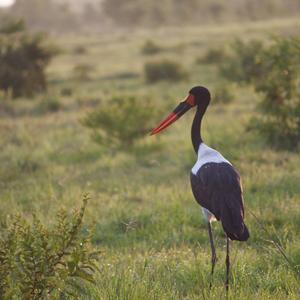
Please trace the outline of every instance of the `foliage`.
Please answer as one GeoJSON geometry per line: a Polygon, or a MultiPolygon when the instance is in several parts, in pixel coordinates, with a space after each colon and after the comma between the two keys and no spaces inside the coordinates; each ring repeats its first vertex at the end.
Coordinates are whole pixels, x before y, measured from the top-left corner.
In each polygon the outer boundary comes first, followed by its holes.
{"type": "Polygon", "coordinates": [[[62,107],[62,105],[58,98],[52,95],[47,95],[47,96],[40,100],[40,101],[36,107],[36,112],[42,114],[47,113],[51,113],[58,112],[62,107]]]}
{"type": "Polygon", "coordinates": [[[50,229],[46,228],[35,215],[31,225],[25,219],[20,216],[8,217],[6,222],[2,225],[0,233],[0,289],[1,299],[65,299],[66,296],[69,299],[79,293],[78,287],[87,283],[94,283],[94,273],[97,268],[95,263],[98,256],[98,252],[94,251],[90,245],[89,241],[90,237],[82,235],[83,226],[82,222],[87,202],[87,196],[84,196],[81,209],[69,215],[63,210],[58,213],[55,225],[50,229]]]}
{"type": "Polygon", "coordinates": [[[13,19],[5,18],[5,21],[0,23],[0,34],[10,34],[18,32],[21,32],[25,30],[25,24],[24,20],[20,19],[14,20],[16,19],[13,19]]]}
{"type": "Polygon", "coordinates": [[[81,81],[87,81],[91,79],[91,75],[94,70],[94,68],[92,65],[84,63],[82,63],[74,66],[73,70],[74,78],[81,81]]]}
{"type": "Polygon", "coordinates": [[[262,41],[258,40],[252,40],[248,42],[245,42],[238,38],[231,46],[233,52],[227,58],[225,62],[220,66],[221,75],[227,79],[235,81],[241,83],[251,83],[253,79],[257,78],[260,74],[261,70],[258,56],[263,49],[263,45],[262,41]]]}
{"type": "Polygon", "coordinates": [[[227,82],[228,83],[225,83],[218,85],[214,91],[213,96],[213,103],[223,104],[227,104],[233,101],[235,98],[234,88],[233,85],[227,82]]]}
{"type": "Polygon", "coordinates": [[[292,149],[299,143],[300,137],[300,94],[299,90],[300,66],[300,44],[298,39],[292,38],[273,39],[270,45],[264,47],[262,42],[258,40],[251,40],[247,43],[237,39],[233,46],[233,52],[231,56],[221,68],[221,73],[227,78],[241,83],[242,82],[254,85],[256,91],[262,94],[262,101],[258,108],[263,113],[251,121],[250,128],[256,128],[267,140],[272,145],[283,148],[292,149]]]}
{"type": "Polygon", "coordinates": [[[282,148],[293,149],[300,143],[300,39],[287,38],[285,39],[277,39],[273,41],[272,45],[260,54],[259,58],[259,62],[261,70],[261,74],[254,81],[256,91],[263,93],[263,99],[259,106],[262,114],[254,120],[252,120],[259,131],[266,137],[270,144],[282,148]]]}
{"type": "Polygon", "coordinates": [[[86,55],[88,51],[87,52],[87,48],[83,45],[76,45],[78,46],[74,47],[73,52],[74,54],[79,55],[86,55]]]}
{"type": "Polygon", "coordinates": [[[157,44],[151,40],[147,40],[142,47],[141,52],[145,55],[153,55],[158,53],[162,51],[162,48],[157,44]]]}
{"type": "Polygon", "coordinates": [[[60,92],[61,95],[64,96],[70,96],[74,93],[73,92],[72,88],[68,87],[63,87],[60,92]]]}
{"type": "Polygon", "coordinates": [[[163,80],[172,81],[176,82],[187,78],[188,74],[186,70],[182,67],[182,65],[177,62],[165,59],[160,61],[155,61],[146,63],[144,67],[144,71],[146,79],[147,82],[152,83],[163,80]]]}
{"type": "Polygon", "coordinates": [[[24,31],[15,33],[12,33],[12,30],[21,30],[18,22],[1,28],[5,29],[6,34],[0,34],[0,89],[4,91],[6,94],[11,91],[13,97],[27,96],[30,97],[35,93],[44,91],[47,85],[45,73],[45,69],[51,59],[55,55],[56,50],[45,43],[45,36],[40,34],[30,34],[24,31]]]}
{"type": "Polygon", "coordinates": [[[84,125],[94,130],[93,139],[98,143],[112,146],[117,145],[130,146],[134,144],[134,142],[144,137],[150,131],[153,120],[156,115],[154,107],[147,98],[138,99],[132,96],[123,97],[118,96],[111,99],[96,110],[88,114],[85,118],[83,122],[84,125]]]}
{"type": "Polygon", "coordinates": [[[199,64],[205,63],[206,64],[210,64],[223,63],[227,57],[227,52],[221,47],[215,47],[207,50],[203,56],[196,59],[196,63],[199,64]]]}

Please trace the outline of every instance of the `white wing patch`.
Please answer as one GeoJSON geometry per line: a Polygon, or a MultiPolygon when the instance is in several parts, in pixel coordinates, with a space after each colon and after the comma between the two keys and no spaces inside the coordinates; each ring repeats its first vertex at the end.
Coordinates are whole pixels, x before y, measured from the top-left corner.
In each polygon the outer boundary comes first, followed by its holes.
{"type": "Polygon", "coordinates": [[[198,150],[198,158],[196,163],[191,170],[194,175],[196,175],[198,171],[203,165],[207,163],[212,162],[218,163],[225,162],[231,165],[231,163],[227,160],[217,151],[207,146],[206,144],[202,143],[201,143],[198,150]]]}

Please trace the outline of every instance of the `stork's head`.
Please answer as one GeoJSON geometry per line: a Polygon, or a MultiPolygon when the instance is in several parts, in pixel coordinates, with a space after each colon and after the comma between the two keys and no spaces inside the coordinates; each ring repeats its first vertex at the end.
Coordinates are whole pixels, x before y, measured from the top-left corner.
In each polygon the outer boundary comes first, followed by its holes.
{"type": "Polygon", "coordinates": [[[155,128],[152,130],[151,135],[157,134],[158,133],[169,126],[177,120],[191,108],[195,106],[201,107],[204,112],[210,101],[210,93],[207,88],[200,86],[196,86],[191,89],[187,97],[184,101],[180,102],[178,106],[155,128]]]}

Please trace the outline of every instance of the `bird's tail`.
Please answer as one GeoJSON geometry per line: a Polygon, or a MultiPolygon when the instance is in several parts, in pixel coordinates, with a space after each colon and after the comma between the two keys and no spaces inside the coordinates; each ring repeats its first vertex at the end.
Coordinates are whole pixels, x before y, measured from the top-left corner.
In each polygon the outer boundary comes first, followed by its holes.
{"type": "Polygon", "coordinates": [[[244,222],[244,214],[242,204],[243,200],[237,201],[237,196],[230,194],[223,195],[223,199],[220,214],[220,219],[224,230],[228,237],[232,240],[244,241],[248,240],[249,236],[249,232],[247,227],[244,222]]]}

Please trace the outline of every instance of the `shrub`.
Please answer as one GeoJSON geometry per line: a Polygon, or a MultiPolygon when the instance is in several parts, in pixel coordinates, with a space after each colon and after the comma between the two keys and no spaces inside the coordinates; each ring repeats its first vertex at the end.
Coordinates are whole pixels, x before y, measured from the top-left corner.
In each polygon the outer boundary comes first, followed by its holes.
{"type": "Polygon", "coordinates": [[[74,54],[79,55],[87,54],[87,52],[88,52],[86,47],[83,45],[79,45],[75,47],[73,51],[74,54]]]}
{"type": "Polygon", "coordinates": [[[265,50],[260,53],[259,58],[261,72],[260,76],[256,77],[254,83],[256,91],[261,92],[263,96],[262,101],[259,106],[262,114],[252,121],[255,125],[254,127],[267,138],[269,143],[280,148],[293,149],[300,143],[300,39],[287,38],[285,39],[277,39],[265,50]]]}
{"type": "Polygon", "coordinates": [[[18,20],[10,19],[5,18],[5,22],[1,23],[0,25],[2,25],[0,28],[0,34],[10,34],[18,32],[21,32],[25,30],[25,22],[21,19],[18,20]]]}
{"type": "Polygon", "coordinates": [[[187,78],[188,76],[187,72],[184,69],[179,63],[168,60],[161,60],[163,61],[150,62],[146,63],[144,69],[145,75],[147,82],[152,83],[163,80],[174,81],[179,81],[187,78]]]}
{"type": "Polygon", "coordinates": [[[40,114],[48,113],[52,113],[57,112],[62,109],[62,105],[58,99],[56,97],[52,96],[47,96],[38,103],[36,108],[36,112],[40,114]]]}
{"type": "Polygon", "coordinates": [[[60,92],[62,96],[72,96],[73,92],[72,88],[68,87],[63,87],[60,92]]]}
{"type": "Polygon", "coordinates": [[[82,286],[88,282],[93,283],[94,279],[93,275],[97,268],[95,263],[99,253],[93,250],[89,241],[91,237],[82,235],[83,225],[82,223],[87,201],[86,195],[83,200],[83,204],[80,210],[69,215],[63,210],[58,213],[55,225],[51,228],[46,228],[36,216],[33,216],[33,220],[30,225],[26,220],[19,216],[8,218],[4,224],[0,227],[0,291],[1,299],[71,299],[74,295],[75,299],[82,291],[82,286]]]}
{"type": "Polygon", "coordinates": [[[153,55],[158,53],[162,51],[162,48],[151,40],[147,40],[142,47],[141,52],[145,55],[153,55]]]}
{"type": "MultiPolygon", "coordinates": [[[[56,51],[45,44],[45,37],[40,34],[30,34],[23,31],[17,33],[13,33],[7,29],[1,31],[7,32],[4,34],[0,34],[0,89],[4,91],[7,95],[10,90],[13,97],[26,96],[32,96],[34,93],[44,91],[46,87],[45,67],[47,66],[56,51]]],[[[15,30],[19,30],[21,25],[16,24],[14,31],[15,30]]],[[[12,29],[13,26],[9,28],[12,29]]]]}
{"type": "Polygon", "coordinates": [[[98,143],[112,146],[116,145],[130,146],[150,132],[153,119],[157,116],[154,107],[148,99],[144,99],[138,100],[134,97],[113,97],[110,101],[101,105],[99,109],[88,114],[83,121],[83,125],[94,130],[93,139],[98,143]]]}
{"type": "Polygon", "coordinates": [[[81,81],[87,81],[91,79],[91,75],[94,70],[94,67],[91,65],[84,63],[82,63],[75,66],[74,66],[73,70],[74,78],[81,81]]]}
{"type": "Polygon", "coordinates": [[[236,40],[231,46],[231,56],[229,54],[224,63],[220,65],[220,71],[221,75],[230,80],[240,83],[251,83],[253,79],[260,76],[261,68],[258,57],[260,52],[263,51],[264,47],[262,42],[258,40],[252,40],[248,42],[244,42],[241,40],[236,40]]]}
{"type": "Polygon", "coordinates": [[[201,63],[208,64],[213,64],[220,63],[224,62],[227,56],[227,52],[223,49],[225,48],[217,47],[219,48],[212,48],[207,50],[203,56],[196,59],[196,63],[199,64],[203,64],[201,63]]]}
{"type": "Polygon", "coordinates": [[[227,104],[233,101],[235,97],[234,88],[232,84],[228,83],[224,83],[224,84],[217,86],[213,94],[213,103],[223,104],[227,104]]]}
{"type": "Polygon", "coordinates": [[[249,127],[254,128],[260,132],[272,146],[288,149],[294,149],[299,144],[300,138],[300,43],[299,39],[291,38],[283,38],[279,39],[275,39],[267,46],[263,46],[262,42],[255,40],[245,43],[237,40],[234,45],[234,52],[226,64],[222,66],[221,71],[226,77],[235,81],[249,83],[253,84],[256,91],[262,94],[262,100],[258,107],[261,114],[251,120],[249,127]]]}

